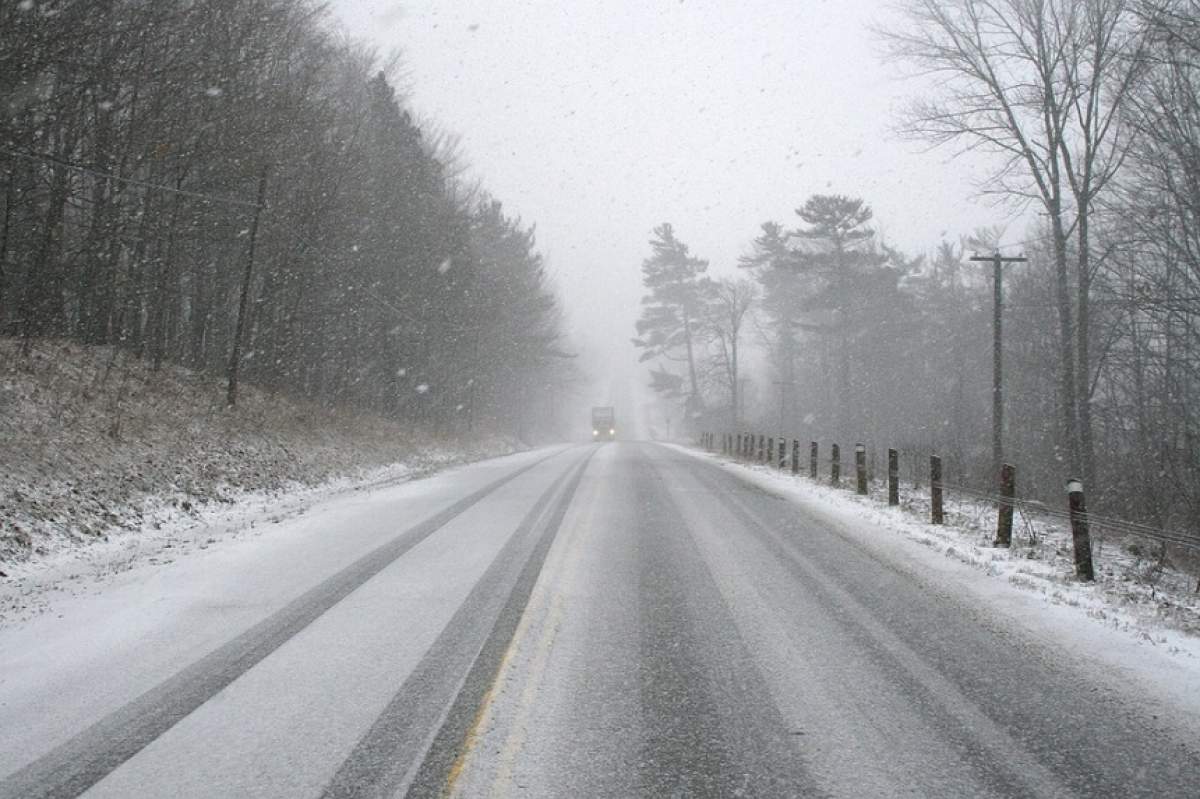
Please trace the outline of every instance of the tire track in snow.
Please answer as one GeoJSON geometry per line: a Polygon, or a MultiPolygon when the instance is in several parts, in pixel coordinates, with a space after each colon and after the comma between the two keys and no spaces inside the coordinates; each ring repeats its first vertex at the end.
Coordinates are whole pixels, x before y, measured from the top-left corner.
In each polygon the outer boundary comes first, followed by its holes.
{"type": "Polygon", "coordinates": [[[358,743],[322,793],[324,797],[388,797],[403,794],[412,797],[440,796],[489,694],[551,546],[595,447],[572,469],[566,469],[535,504],[433,645],[371,728],[358,743]],[[497,596],[506,597],[496,610],[497,596]]]}
{"type": "Polygon", "coordinates": [[[246,672],[247,672],[333,606],[456,517],[523,474],[561,453],[556,452],[526,465],[494,481],[384,543],[225,644],[92,725],[49,752],[0,781],[0,799],[56,799],[79,796],[246,672]]]}

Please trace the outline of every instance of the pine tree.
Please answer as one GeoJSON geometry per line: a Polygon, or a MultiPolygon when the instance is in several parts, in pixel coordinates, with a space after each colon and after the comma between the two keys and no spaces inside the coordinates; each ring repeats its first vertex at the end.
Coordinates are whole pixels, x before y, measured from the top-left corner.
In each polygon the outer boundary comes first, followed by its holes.
{"type": "MultiPolygon", "coordinates": [[[[704,333],[703,321],[711,293],[711,285],[704,277],[709,262],[691,255],[688,246],[676,238],[672,226],[666,222],[653,230],[654,237],[650,242],[653,254],[642,263],[643,284],[648,293],[642,298],[643,312],[636,324],[638,336],[632,342],[644,351],[640,357],[641,362],[658,359],[682,363],[686,370],[687,387],[684,404],[690,417],[694,417],[703,411],[704,404],[701,392],[698,365],[699,352],[704,333]]],[[[666,389],[676,383],[659,375],[652,386],[669,397],[675,389],[666,389]]],[[[665,366],[660,366],[659,372],[670,374],[665,366]]]]}

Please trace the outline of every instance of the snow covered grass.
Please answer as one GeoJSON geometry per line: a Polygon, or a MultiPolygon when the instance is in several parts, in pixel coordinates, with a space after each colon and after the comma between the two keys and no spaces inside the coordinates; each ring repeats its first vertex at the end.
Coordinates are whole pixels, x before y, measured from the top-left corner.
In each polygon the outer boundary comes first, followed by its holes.
{"type": "Polygon", "coordinates": [[[286,400],[243,384],[236,409],[225,408],[223,381],[166,364],[156,373],[145,362],[115,350],[58,342],[38,342],[29,358],[20,357],[16,340],[0,338],[0,577],[4,577],[7,611],[20,605],[20,582],[44,583],[55,574],[69,578],[82,558],[101,568],[120,570],[130,559],[147,556],[167,558],[229,530],[294,513],[322,497],[363,485],[405,479],[452,464],[515,451],[517,442],[498,438],[470,442],[432,436],[370,415],[286,400]]]}
{"type": "Polygon", "coordinates": [[[876,482],[867,497],[856,495],[849,480],[836,487],[760,465],[736,463],[723,457],[680,448],[690,454],[716,460],[767,490],[817,508],[857,530],[881,530],[977,570],[981,579],[1035,596],[1045,605],[1066,609],[1082,619],[1113,629],[1174,655],[1200,659],[1200,593],[1196,593],[1196,577],[1148,553],[1158,551],[1150,541],[1105,536],[1092,542],[1097,578],[1091,585],[1075,579],[1069,525],[1058,517],[1022,509],[1015,514],[1012,548],[994,548],[996,509],[993,503],[957,496],[947,488],[944,525],[931,525],[929,491],[902,486],[900,507],[886,506],[886,485],[876,482]]]}

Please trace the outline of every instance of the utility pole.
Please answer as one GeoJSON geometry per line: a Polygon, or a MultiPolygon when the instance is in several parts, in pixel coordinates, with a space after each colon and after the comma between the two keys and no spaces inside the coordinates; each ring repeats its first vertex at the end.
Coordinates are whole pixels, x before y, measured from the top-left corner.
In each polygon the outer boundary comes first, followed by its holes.
{"type": "Polygon", "coordinates": [[[1002,266],[1006,263],[1024,263],[1028,260],[1025,256],[1004,257],[997,251],[991,256],[971,256],[969,260],[975,262],[991,262],[993,266],[994,299],[993,318],[993,407],[992,415],[993,431],[993,474],[999,476],[1003,460],[1002,344],[1002,266]]]}
{"type": "Polygon", "coordinates": [[[256,202],[249,234],[248,254],[242,283],[232,351],[230,357],[227,376],[228,381],[226,404],[231,408],[236,405],[242,342],[247,322],[247,317],[250,312],[249,297],[251,291],[256,242],[261,214],[265,203],[269,165],[264,165],[259,178],[256,202]]]}
{"type": "Polygon", "coordinates": [[[782,433],[784,427],[786,389],[796,385],[796,381],[792,380],[787,381],[777,380],[772,384],[779,387],[780,406],[779,415],[779,429],[782,433]]]}
{"type": "Polygon", "coordinates": [[[750,380],[748,377],[739,377],[737,382],[738,384],[738,395],[734,410],[734,427],[740,427],[741,423],[741,414],[745,407],[746,387],[750,380]]]}

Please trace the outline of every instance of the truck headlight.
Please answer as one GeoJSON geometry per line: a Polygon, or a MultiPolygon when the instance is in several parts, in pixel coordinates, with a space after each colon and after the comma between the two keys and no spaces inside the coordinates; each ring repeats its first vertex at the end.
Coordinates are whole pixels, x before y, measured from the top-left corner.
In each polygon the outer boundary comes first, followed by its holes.
{"type": "Polygon", "coordinates": [[[593,430],[593,436],[598,436],[599,434],[598,430],[593,430]]]}

